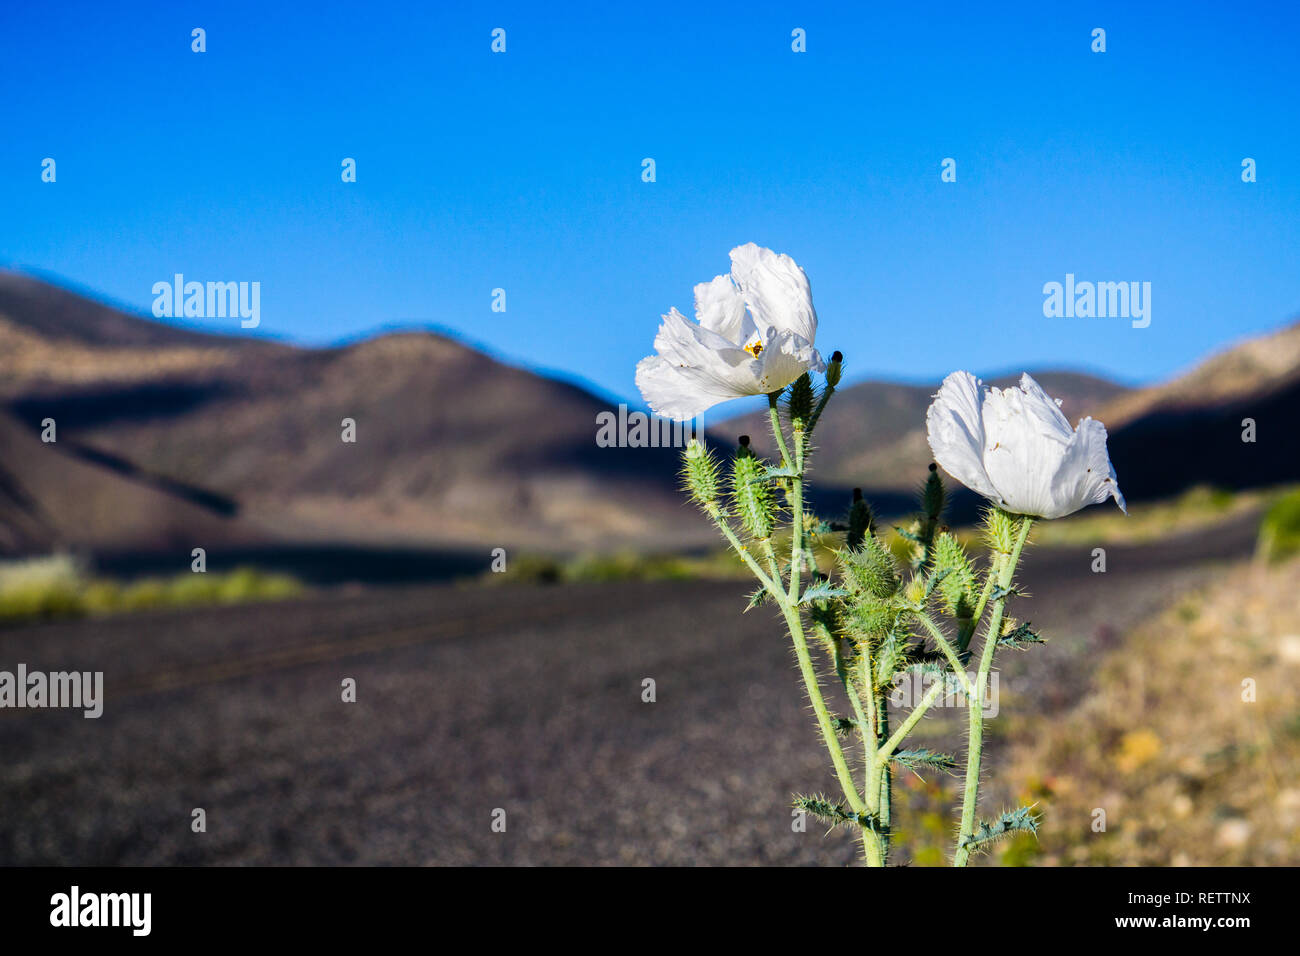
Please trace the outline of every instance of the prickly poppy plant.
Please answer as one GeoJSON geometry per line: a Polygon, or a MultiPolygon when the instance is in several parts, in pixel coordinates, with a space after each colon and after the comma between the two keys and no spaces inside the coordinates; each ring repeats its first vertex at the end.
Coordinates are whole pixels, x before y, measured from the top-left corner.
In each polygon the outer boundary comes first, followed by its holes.
{"type": "Polygon", "coordinates": [[[1088,418],[1072,430],[1059,408],[1027,374],[1018,388],[985,390],[969,372],[955,372],[945,380],[927,414],[927,435],[937,463],[990,502],[981,521],[986,554],[975,560],[943,522],[947,492],[935,463],[921,486],[918,514],[895,529],[901,546],[888,546],[869,504],[857,490],[844,515],[827,522],[811,512],[804,499],[815,429],[842,378],[843,356],[837,351],[824,367],[812,345],[817,323],[807,279],[792,259],[749,245],[733,251],[733,275],[696,287],[698,327],[673,310],[655,343],[659,354],[640,363],[638,381],[650,406],[679,420],[733,396],[766,392],[778,461],[760,460],[745,435],[727,456],[694,439],[683,452],[682,472],[686,491],[758,581],[748,607],[775,606],[786,625],[816,724],[839,785],[840,795],[797,795],[792,806],[857,834],[866,864],[882,867],[890,861],[892,789],[896,772],[964,772],[961,806],[954,808],[953,866],[965,866],[974,854],[1015,831],[1037,832],[1033,807],[1018,807],[992,819],[978,820],[985,704],[996,651],[1044,642],[1038,634],[1006,613],[1017,592],[1015,575],[1035,520],[1061,517],[1110,497],[1125,506],[1107,453],[1105,426],[1088,418]],[[964,758],[909,745],[909,736],[929,709],[954,697],[964,700],[969,718],[964,758]],[[918,674],[929,682],[924,693],[896,723],[889,702],[895,684],[918,674]],[[850,714],[834,715],[827,705],[814,655],[822,656],[851,706],[850,714]],[[818,553],[834,555],[823,571],[818,553]]]}

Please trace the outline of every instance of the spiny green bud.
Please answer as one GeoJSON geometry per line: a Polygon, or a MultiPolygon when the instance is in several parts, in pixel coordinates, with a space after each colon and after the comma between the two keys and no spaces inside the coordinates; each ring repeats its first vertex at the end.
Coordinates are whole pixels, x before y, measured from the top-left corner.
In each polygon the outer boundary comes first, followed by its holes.
{"type": "Polygon", "coordinates": [[[888,598],[896,593],[900,584],[896,564],[892,555],[875,536],[866,536],[856,550],[841,550],[838,554],[842,577],[851,591],[869,594],[878,598],[888,598]]]}
{"type": "Polygon", "coordinates": [[[1008,555],[1014,547],[1015,525],[1012,516],[998,508],[991,508],[986,512],[984,533],[988,546],[994,551],[1008,555]]]}
{"type": "Polygon", "coordinates": [[[740,444],[733,462],[732,477],[732,497],[734,509],[747,533],[753,538],[761,540],[770,538],[775,522],[776,506],[764,465],[750,449],[748,436],[740,436],[740,444]]]}
{"type": "Polygon", "coordinates": [[[693,501],[702,506],[708,506],[716,501],[719,489],[719,477],[718,462],[709,448],[699,439],[691,439],[683,452],[682,475],[685,487],[693,501]]]}
{"type": "Polygon", "coordinates": [[[845,627],[849,634],[860,641],[864,641],[869,644],[874,644],[894,627],[899,613],[898,609],[869,594],[865,594],[852,606],[850,614],[845,622],[845,627]]]}
{"type": "Polygon", "coordinates": [[[791,384],[787,400],[790,418],[793,428],[797,431],[804,430],[812,415],[814,396],[812,382],[809,373],[805,372],[791,384]]]}
{"type": "Polygon", "coordinates": [[[840,351],[835,351],[832,356],[831,360],[826,369],[825,378],[827,385],[833,388],[839,384],[842,376],[842,368],[843,356],[840,351]]]}
{"type": "Polygon", "coordinates": [[[846,545],[851,551],[859,548],[866,537],[874,532],[874,519],[869,505],[863,497],[861,488],[853,488],[853,497],[848,516],[848,531],[846,537],[846,545]]]}
{"type": "Polygon", "coordinates": [[[876,652],[876,671],[874,683],[876,687],[885,687],[893,683],[895,674],[906,662],[906,646],[891,632],[880,645],[876,652]]]}
{"type": "Polygon", "coordinates": [[[908,603],[914,605],[922,603],[925,599],[926,595],[926,580],[920,576],[914,576],[909,581],[905,589],[905,597],[908,603]]]}
{"type": "Polygon", "coordinates": [[[943,606],[948,613],[957,618],[969,618],[973,616],[975,601],[975,577],[973,569],[960,543],[950,532],[943,532],[935,543],[932,574],[942,576],[938,588],[943,606]]]}
{"type": "Polygon", "coordinates": [[[937,472],[937,465],[932,462],[929,467],[929,474],[922,492],[922,511],[930,521],[937,521],[942,514],[946,503],[946,493],[942,481],[937,472]]]}

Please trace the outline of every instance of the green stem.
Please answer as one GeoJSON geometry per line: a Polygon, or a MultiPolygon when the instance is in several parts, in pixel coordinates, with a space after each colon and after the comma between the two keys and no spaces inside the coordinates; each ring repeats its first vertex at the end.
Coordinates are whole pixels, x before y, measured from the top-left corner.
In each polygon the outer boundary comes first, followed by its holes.
{"type": "Polygon", "coordinates": [[[915,615],[929,633],[949,662],[963,689],[969,697],[973,693],[973,687],[958,654],[945,637],[934,621],[924,611],[913,611],[915,615]]]}
{"type": "MultiPolygon", "coordinates": [[[[883,849],[883,857],[887,862],[891,840],[892,764],[888,761],[883,761],[881,774],[878,816],[881,822],[883,849]]],[[[876,759],[875,749],[889,733],[888,702],[881,694],[876,703],[876,711],[879,715],[879,732],[875,740],[871,745],[869,759],[876,759]]]]}
{"type": "MultiPolygon", "coordinates": [[[[792,497],[791,562],[789,588],[782,605],[807,693],[829,752],[842,790],[856,815],[870,817],[860,828],[864,854],[869,865],[882,866],[884,861],[880,838],[876,830],[874,799],[870,808],[858,793],[825,704],[808,648],[797,603],[800,590],[803,541],[803,513],[802,476],[805,450],[803,431],[795,430],[792,437],[795,448],[795,475],[791,476],[792,497]]],[[[769,395],[774,425],[776,421],[775,398],[769,395]]],[[[868,788],[867,797],[873,796],[868,788]]]]}
{"type": "Polygon", "coordinates": [[[727,522],[721,511],[715,504],[707,512],[737,554],[747,565],[773,597],[779,600],[786,595],[779,583],[779,577],[775,580],[767,575],[755,560],[727,522]]]}
{"type": "MultiPolygon", "coordinates": [[[[781,600],[782,607],[791,635],[797,660],[807,693],[845,798],[856,815],[864,816],[872,812],[858,793],[821,692],[798,611],[788,600],[781,600]]],[[[870,866],[884,865],[879,838],[869,823],[861,828],[864,852],[870,866]]]]}
{"type": "Polygon", "coordinates": [[[970,854],[968,840],[973,837],[977,804],[982,754],[983,716],[983,705],[987,692],[988,677],[1001,633],[1001,627],[1007,596],[1022,550],[1033,522],[1031,517],[1023,516],[1013,549],[1001,562],[998,571],[999,596],[995,599],[989,625],[986,631],[975,686],[977,693],[969,697],[967,703],[969,718],[968,749],[961,822],[953,863],[957,867],[966,867],[970,854]]]}
{"type": "Polygon", "coordinates": [[[888,761],[901,743],[925,714],[928,709],[945,689],[947,682],[946,678],[935,681],[927,690],[921,701],[915,706],[899,727],[877,751],[877,756],[880,761],[888,761]]]}
{"type": "MultiPolygon", "coordinates": [[[[803,559],[803,511],[802,480],[804,449],[803,433],[797,430],[793,434],[795,449],[795,475],[791,477],[792,517],[791,561],[789,599],[791,603],[797,603],[803,559]]],[[[775,418],[775,404],[772,414],[775,418]]]]}
{"type": "Polygon", "coordinates": [[[782,458],[782,464],[787,467],[791,464],[791,459],[780,423],[780,419],[778,402],[781,391],[768,393],[770,420],[776,442],[782,458]]]}
{"type": "Polygon", "coordinates": [[[777,583],[781,583],[781,575],[779,569],[779,565],[770,538],[762,541],[764,553],[772,579],[777,583]]]}
{"type": "Polygon", "coordinates": [[[981,619],[998,572],[997,562],[989,568],[985,576],[985,583],[972,617],[968,620],[961,623],[959,627],[958,648],[964,652],[968,647],[981,619]]]}
{"type": "Polygon", "coordinates": [[[827,640],[835,649],[834,656],[836,671],[846,695],[849,699],[864,745],[875,733],[876,718],[872,699],[867,699],[868,709],[864,710],[848,671],[845,666],[839,640],[827,629],[823,628],[827,640]]]}
{"type": "Polygon", "coordinates": [[[810,435],[813,431],[820,418],[823,411],[835,390],[835,386],[828,384],[824,390],[820,400],[809,421],[806,432],[810,435]]]}

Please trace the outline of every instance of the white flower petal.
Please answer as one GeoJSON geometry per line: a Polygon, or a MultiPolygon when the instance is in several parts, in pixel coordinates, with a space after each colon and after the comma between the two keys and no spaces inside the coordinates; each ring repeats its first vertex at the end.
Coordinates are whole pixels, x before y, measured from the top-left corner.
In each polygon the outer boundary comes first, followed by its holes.
{"type": "Polygon", "coordinates": [[[695,297],[696,316],[701,326],[717,333],[733,344],[742,347],[750,342],[757,330],[753,320],[747,312],[744,297],[728,275],[719,275],[710,282],[697,284],[694,291],[695,297]]]}
{"type": "Polygon", "coordinates": [[[1051,484],[1073,432],[1055,404],[1030,377],[1023,376],[1021,388],[989,389],[984,399],[983,414],[985,433],[984,462],[985,470],[998,494],[1002,507],[1015,513],[1041,515],[1053,509],[1051,484]]]}
{"type": "Polygon", "coordinates": [[[1057,434],[1062,440],[1068,443],[1072,436],[1073,432],[1068,420],[1061,411],[1059,402],[1049,397],[1039,384],[1027,373],[1023,373],[1020,382],[1020,389],[1024,394],[1024,409],[1040,426],[1043,430],[1057,434]]]}
{"type": "Polygon", "coordinates": [[[647,403],[655,413],[680,421],[691,419],[704,410],[723,401],[759,393],[758,364],[749,353],[729,343],[718,334],[693,323],[673,308],[665,317],[655,340],[655,346],[659,354],[643,360],[637,367],[636,383],[647,403]]]}
{"type": "Polygon", "coordinates": [[[657,413],[683,422],[719,402],[740,397],[774,392],[785,387],[808,370],[823,372],[826,364],[812,343],[817,324],[806,277],[792,259],[749,244],[732,251],[733,277],[721,276],[695,287],[697,323],[693,323],[674,308],[665,316],[654,341],[656,353],[637,365],[636,382],[648,405],[657,413]]]}
{"type": "Polygon", "coordinates": [[[980,390],[980,383],[968,373],[958,372],[948,376],[927,413],[927,426],[934,457],[950,474],[1009,512],[1048,518],[1062,517],[1112,496],[1123,510],[1126,506],[1106,450],[1106,430],[1100,423],[1086,417],[1074,431],[1058,406],[1029,375],[1023,375],[1018,388],[980,390]]]}
{"type": "Polygon", "coordinates": [[[1047,518],[1064,516],[1092,504],[1103,502],[1111,496],[1126,514],[1126,502],[1118,486],[1117,477],[1107,451],[1107,431],[1102,423],[1086,416],[1080,423],[1073,435],[1052,482],[1052,496],[1056,513],[1042,515],[1047,518]]]}
{"type": "Polygon", "coordinates": [[[793,332],[811,343],[816,340],[817,318],[813,307],[809,282],[804,272],[791,257],[749,243],[731,250],[732,275],[751,312],[758,329],[774,326],[780,330],[793,332]]]}
{"type": "Polygon", "coordinates": [[[647,404],[655,414],[680,422],[693,419],[712,406],[737,397],[732,391],[719,384],[717,380],[697,369],[685,368],[673,364],[660,356],[649,356],[637,364],[635,380],[636,384],[647,404]]]}
{"type": "Polygon", "coordinates": [[[979,380],[968,372],[958,371],[946,377],[927,412],[927,436],[935,461],[956,479],[973,490],[987,497],[996,498],[997,493],[984,468],[983,453],[985,438],[981,408],[982,402],[979,380]]]}
{"type": "Polygon", "coordinates": [[[765,344],[757,363],[758,369],[757,373],[759,392],[764,394],[779,390],[792,383],[808,370],[823,372],[825,364],[819,352],[804,338],[788,331],[781,331],[769,326],[764,339],[765,344]]]}

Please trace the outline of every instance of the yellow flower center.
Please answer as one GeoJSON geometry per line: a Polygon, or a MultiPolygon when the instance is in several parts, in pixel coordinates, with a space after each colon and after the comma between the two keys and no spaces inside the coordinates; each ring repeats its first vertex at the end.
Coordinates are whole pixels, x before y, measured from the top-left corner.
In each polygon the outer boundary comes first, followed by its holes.
{"type": "Polygon", "coordinates": [[[764,347],[761,341],[756,341],[744,347],[744,351],[750,354],[756,359],[761,355],[764,347]]]}

